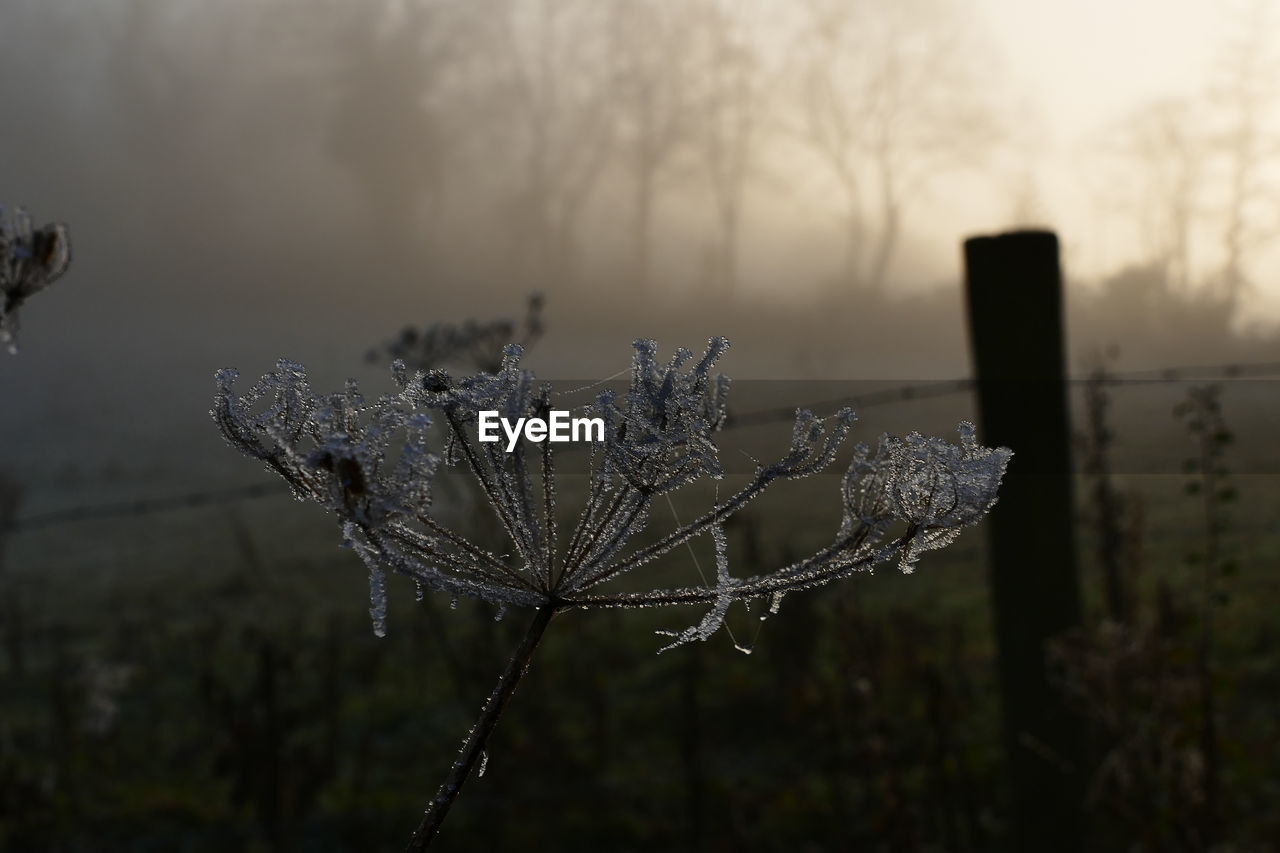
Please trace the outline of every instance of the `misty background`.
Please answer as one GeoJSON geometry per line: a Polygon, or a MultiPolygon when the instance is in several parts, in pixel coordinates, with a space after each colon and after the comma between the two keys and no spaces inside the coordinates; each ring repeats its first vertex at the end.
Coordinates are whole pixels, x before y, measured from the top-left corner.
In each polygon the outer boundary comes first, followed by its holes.
{"type": "MultiPolygon", "coordinates": [[[[390,389],[386,367],[365,355],[410,325],[523,316],[529,293],[545,294],[544,334],[526,359],[542,379],[599,380],[627,367],[633,338],[656,337],[663,353],[725,334],[734,344],[722,368],[736,380],[790,380],[745,386],[761,406],[829,399],[833,382],[865,381],[860,390],[969,375],[960,268],[963,238],[1017,228],[1053,228],[1063,241],[1070,372],[1280,361],[1280,2],[941,0],[227,0],[0,0],[0,203],[68,224],[74,257],[68,275],[24,305],[18,355],[0,358],[0,478],[20,489],[19,520],[58,510],[263,482],[264,472],[223,445],[209,417],[215,369],[233,365],[251,380],[285,356],[307,365],[316,390],[356,377],[367,394],[390,389]]],[[[167,585],[200,602],[224,589],[200,572],[237,564],[226,608],[271,625],[279,601],[311,616],[338,599],[362,611],[364,584],[327,520],[286,500],[283,488],[262,502],[137,522],[104,520],[18,532],[3,544],[37,622],[92,626],[114,607],[181,616],[167,585]],[[84,593],[62,614],[64,588],[84,593]]],[[[1116,394],[1121,447],[1138,454],[1121,473],[1179,474],[1185,436],[1169,409],[1180,388],[1116,394]]],[[[1274,395],[1267,380],[1236,386],[1244,471],[1274,475],[1274,395]]],[[[862,440],[888,429],[943,429],[974,412],[964,395],[917,408],[864,411],[862,440]]],[[[983,607],[980,534],[967,539],[941,613],[983,607]]],[[[1247,517],[1254,556],[1274,555],[1274,478],[1259,477],[1247,517]]],[[[936,606],[928,592],[896,592],[904,636],[918,630],[947,647],[948,626],[919,626],[907,609],[936,606]]],[[[759,545],[763,562],[787,557],[795,530],[825,529],[830,506],[759,545]]],[[[1151,506],[1151,525],[1185,531],[1171,478],[1151,506]]],[[[855,659],[897,647],[874,629],[847,641],[855,659]]],[[[432,730],[445,752],[451,748],[457,728],[449,718],[432,730]]],[[[860,625],[861,602],[841,600],[837,617],[860,625]]],[[[308,634],[296,659],[328,659],[308,634]]],[[[752,433],[752,452],[775,445],[752,433]]],[[[487,690],[487,669],[469,686],[487,690]]],[[[992,692],[979,675],[971,693],[992,692]]]]}
{"type": "Polygon", "coordinates": [[[1070,284],[1074,365],[1095,348],[1120,344],[1125,367],[1237,358],[1269,336],[1275,307],[1277,103],[1273,4],[1158,4],[1159,17],[1086,5],[1069,14],[1045,4],[910,2],[613,2],[504,0],[349,3],[285,1],[210,3],[116,0],[93,4],[8,0],[0,30],[5,131],[0,141],[4,202],[70,224],[76,260],[70,276],[26,311],[22,355],[0,367],[6,402],[2,438],[22,478],[47,483],[49,471],[93,479],[107,465],[141,474],[161,448],[185,459],[225,458],[202,419],[213,369],[230,364],[255,375],[286,354],[334,381],[360,372],[361,353],[407,324],[520,314],[526,293],[545,291],[552,337],[535,356],[542,374],[570,378],[609,376],[624,365],[630,339],[650,335],[669,347],[724,333],[737,343],[729,369],[737,377],[909,379],[965,375],[957,247],[962,236],[1031,224],[1060,230],[1070,284]],[[153,449],[140,461],[127,447],[144,436],[153,449]]]}

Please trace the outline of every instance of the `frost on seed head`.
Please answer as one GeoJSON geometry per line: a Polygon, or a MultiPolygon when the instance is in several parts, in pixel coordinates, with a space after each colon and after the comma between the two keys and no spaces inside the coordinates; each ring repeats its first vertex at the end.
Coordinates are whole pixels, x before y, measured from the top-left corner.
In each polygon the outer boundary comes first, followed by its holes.
{"type": "Polygon", "coordinates": [[[635,544],[650,522],[654,501],[698,480],[723,476],[714,434],[724,425],[729,380],[713,370],[729,346],[725,338],[711,338],[701,356],[682,348],[663,361],[651,339],[635,342],[629,389],[622,395],[604,392],[584,412],[605,422],[604,441],[591,449],[584,507],[574,518],[562,518],[557,499],[557,452],[550,442],[517,445],[510,453],[498,442],[477,441],[479,411],[496,411],[509,420],[546,415],[552,391],[522,365],[523,348],[510,344],[495,369],[456,379],[440,369],[411,372],[402,361],[391,365],[395,392],[369,403],[351,382],[339,394],[316,395],[301,365],[285,360],[239,395],[235,370],[219,371],[213,417],[227,441],[279,474],[300,498],[314,501],[338,516],[344,542],[360,556],[369,570],[370,612],[376,634],[385,633],[388,572],[407,575],[423,590],[517,606],[571,608],[695,605],[708,610],[691,628],[665,632],[671,647],[711,637],[722,626],[733,603],[764,599],[772,609],[791,590],[821,585],[893,560],[909,572],[923,552],[944,546],[990,511],[1011,453],[978,445],[971,424],[961,423],[959,445],[914,433],[901,438],[883,435],[875,452],[860,444],[842,481],[843,522],[831,544],[806,558],[753,577],[733,577],[724,523],[773,484],[816,474],[832,463],[856,420],[848,409],[824,419],[804,410],[797,412],[789,445],[772,463],[761,463],[749,483],[670,533],[635,544]],[[440,464],[468,469],[508,541],[493,549],[472,541],[432,513],[432,481],[440,464]],[[716,576],[690,587],[646,588],[634,574],[704,535],[712,537],[716,576]],[[633,589],[614,592],[625,578],[633,589]]]}
{"type": "Polygon", "coordinates": [[[669,492],[705,476],[717,479],[723,475],[713,435],[724,423],[729,379],[710,370],[729,347],[727,339],[711,338],[703,355],[690,369],[682,370],[694,355],[689,349],[679,348],[665,365],[658,362],[656,341],[643,339],[635,342],[630,387],[622,401],[607,392],[599,396],[591,414],[604,419],[606,425],[602,464],[596,474],[604,483],[616,477],[632,487],[655,495],[669,492]]]}
{"type": "Polygon", "coordinates": [[[70,263],[70,244],[66,226],[58,222],[36,229],[28,213],[20,207],[11,213],[0,205],[0,343],[16,353],[16,336],[19,324],[19,309],[28,298],[47,287],[64,274],[70,263]]]}
{"type": "Polygon", "coordinates": [[[921,553],[951,544],[962,528],[978,522],[996,502],[998,488],[1012,453],[1006,448],[991,449],[978,445],[973,424],[962,421],[957,428],[961,439],[959,446],[914,432],[902,438],[883,435],[874,454],[864,445],[858,445],[843,484],[845,509],[844,530],[862,526],[879,532],[900,521],[905,521],[913,532],[900,557],[900,568],[910,573],[921,553]]]}

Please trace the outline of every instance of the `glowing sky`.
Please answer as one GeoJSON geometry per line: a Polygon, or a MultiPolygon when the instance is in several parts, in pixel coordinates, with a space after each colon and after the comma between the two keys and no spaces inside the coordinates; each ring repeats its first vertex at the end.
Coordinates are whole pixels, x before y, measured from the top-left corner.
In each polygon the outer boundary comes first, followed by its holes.
{"type": "MultiPolygon", "coordinates": [[[[1142,105],[1164,98],[1202,96],[1229,37],[1239,25],[1241,4],[1211,0],[980,0],[983,27],[997,47],[1014,95],[1026,101],[1033,120],[1034,152],[1029,158],[1045,216],[1061,233],[1071,266],[1086,276],[1114,268],[1134,256],[1133,240],[1097,218],[1078,177],[1090,167],[1082,159],[1082,141],[1142,105]]],[[[1280,258],[1274,251],[1254,265],[1260,292],[1249,313],[1255,318],[1280,316],[1280,258]]],[[[974,216],[978,227],[993,214],[974,216]]]]}
{"type": "Polygon", "coordinates": [[[1203,86],[1218,48],[1228,28],[1222,0],[1034,0],[981,0],[986,29],[997,43],[1021,89],[1043,108],[1045,125],[1057,134],[1073,134],[1080,128],[1100,125],[1141,101],[1168,95],[1192,94],[1203,86]]]}

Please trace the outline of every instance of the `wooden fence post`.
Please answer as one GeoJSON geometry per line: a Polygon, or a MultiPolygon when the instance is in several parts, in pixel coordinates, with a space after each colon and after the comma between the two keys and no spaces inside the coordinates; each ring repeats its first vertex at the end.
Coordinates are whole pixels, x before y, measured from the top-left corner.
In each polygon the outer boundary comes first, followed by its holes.
{"type": "Polygon", "coordinates": [[[1070,434],[1065,377],[1063,301],[1058,242],[1053,232],[1029,231],[968,239],[964,244],[968,317],[983,444],[1009,446],[1014,452],[997,504],[986,524],[989,540],[991,589],[1006,749],[1014,811],[1013,850],[1064,853],[1082,848],[1081,810],[1087,765],[1082,755],[1081,727],[1051,683],[1046,660],[1046,640],[1080,623],[1080,597],[1074,545],[1070,434]]]}

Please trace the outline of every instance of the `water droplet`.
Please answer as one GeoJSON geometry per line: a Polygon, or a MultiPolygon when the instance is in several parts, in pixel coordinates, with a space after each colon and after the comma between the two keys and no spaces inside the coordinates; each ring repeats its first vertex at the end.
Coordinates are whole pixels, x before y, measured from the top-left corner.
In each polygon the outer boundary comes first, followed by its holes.
{"type": "Polygon", "coordinates": [[[477,772],[478,778],[484,776],[487,769],[488,758],[487,751],[482,751],[480,763],[477,772]]]}

